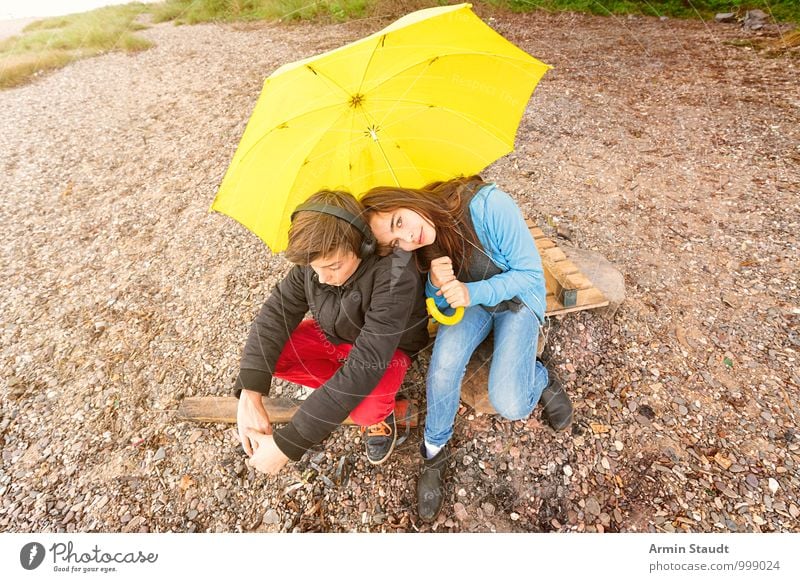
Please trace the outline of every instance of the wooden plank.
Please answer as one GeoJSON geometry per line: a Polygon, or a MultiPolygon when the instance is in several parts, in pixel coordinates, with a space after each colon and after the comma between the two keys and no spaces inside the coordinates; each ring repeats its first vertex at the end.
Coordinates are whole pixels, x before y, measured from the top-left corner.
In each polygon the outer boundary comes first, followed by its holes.
{"type": "Polygon", "coordinates": [[[543,266],[545,271],[546,286],[549,282],[549,288],[561,304],[565,307],[575,307],[577,303],[577,286],[570,278],[568,274],[565,274],[561,267],[565,263],[572,263],[568,261],[553,262],[548,258],[542,257],[543,266]]]}
{"type": "Polygon", "coordinates": [[[547,295],[546,317],[560,315],[588,309],[593,309],[607,306],[609,303],[608,299],[597,289],[593,287],[592,288],[583,290],[578,290],[576,305],[572,307],[565,307],[558,301],[554,295],[550,294],[547,295]]]}
{"type": "Polygon", "coordinates": [[[529,230],[531,234],[534,239],[535,240],[543,238],[546,236],[545,234],[540,228],[536,227],[529,227],[529,230]]]}
{"type": "Polygon", "coordinates": [[[556,246],[549,249],[546,249],[539,254],[544,258],[545,256],[550,260],[555,263],[561,261],[567,260],[566,254],[562,250],[556,246]]]}
{"type": "Polygon", "coordinates": [[[559,291],[560,286],[558,282],[547,267],[543,258],[544,273],[546,292],[549,295],[557,296],[559,291]]]}
{"type": "MultiPolygon", "coordinates": [[[[231,396],[222,397],[216,396],[208,396],[206,397],[187,397],[182,400],[178,410],[179,418],[204,422],[215,422],[236,423],[238,399],[231,396]]],[[[272,422],[279,423],[285,423],[289,422],[298,408],[300,403],[296,401],[284,398],[275,398],[263,397],[262,401],[272,422]]]]}
{"type": "Polygon", "coordinates": [[[567,277],[572,274],[580,272],[578,268],[571,260],[565,259],[565,260],[554,262],[552,264],[555,270],[554,275],[557,277],[567,277]]]}
{"type": "MultiPolygon", "coordinates": [[[[178,419],[205,422],[236,423],[238,401],[235,397],[207,396],[203,397],[187,397],[182,400],[178,409],[178,419]]],[[[273,424],[284,424],[290,422],[294,415],[301,405],[300,401],[283,398],[262,397],[262,401],[273,424]]],[[[405,426],[404,421],[407,417],[412,428],[417,425],[419,413],[415,403],[404,399],[396,401],[395,413],[398,426],[405,426]]],[[[351,425],[353,421],[348,417],[343,424],[351,425]]]]}
{"type": "Polygon", "coordinates": [[[570,279],[575,286],[575,288],[580,290],[592,288],[593,286],[592,282],[581,272],[577,272],[570,275],[570,279]]]}

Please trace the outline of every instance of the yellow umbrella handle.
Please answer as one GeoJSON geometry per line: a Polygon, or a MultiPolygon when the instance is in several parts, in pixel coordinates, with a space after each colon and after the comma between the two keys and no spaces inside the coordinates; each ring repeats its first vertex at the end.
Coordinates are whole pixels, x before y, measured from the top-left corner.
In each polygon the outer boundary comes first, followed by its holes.
{"type": "Polygon", "coordinates": [[[453,315],[449,316],[442,313],[438,308],[433,298],[428,297],[426,300],[427,309],[430,315],[438,322],[444,325],[454,325],[460,322],[463,317],[464,311],[464,307],[458,307],[453,315]]]}

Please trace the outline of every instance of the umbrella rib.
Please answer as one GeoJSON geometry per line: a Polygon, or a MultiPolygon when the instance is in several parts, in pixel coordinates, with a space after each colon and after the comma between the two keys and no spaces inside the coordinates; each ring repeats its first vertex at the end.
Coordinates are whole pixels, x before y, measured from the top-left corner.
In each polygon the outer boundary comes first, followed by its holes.
{"type": "MultiPolygon", "coordinates": [[[[413,103],[423,105],[430,105],[430,103],[417,102],[404,99],[404,96],[410,92],[413,87],[422,77],[428,68],[434,61],[444,57],[453,56],[486,56],[495,59],[504,59],[508,61],[513,65],[514,61],[523,62],[523,59],[510,56],[503,56],[490,53],[468,52],[454,52],[434,57],[427,60],[425,68],[421,70],[417,77],[407,88],[403,97],[388,99],[377,99],[370,97],[370,101],[387,101],[395,103],[404,102],[413,103]]],[[[390,77],[379,83],[369,90],[372,91],[395,78],[398,75],[420,65],[420,61],[416,63],[396,72],[390,77]]],[[[394,105],[385,115],[391,114],[395,108],[394,105]]],[[[524,67],[517,66],[516,68],[524,70],[524,67]]],[[[550,66],[540,63],[548,68],[550,66]]]]}
{"type": "MultiPolygon", "coordinates": [[[[369,71],[371,64],[379,46],[382,46],[386,35],[382,35],[380,42],[375,44],[374,48],[364,69],[358,92],[361,93],[369,71]]],[[[375,138],[373,140],[378,148],[391,175],[394,180],[396,185],[399,186],[400,182],[379,139],[375,138]]],[[[368,124],[371,124],[373,127],[377,125],[371,115],[362,106],[361,110],[368,124]]],[[[415,81],[409,84],[404,93],[403,97],[408,94],[419,79],[424,71],[422,71],[415,81]]],[[[394,109],[394,105],[387,114],[388,116],[394,109]]],[[[429,61],[428,66],[431,66],[429,61]]]]}
{"type": "MultiPolygon", "coordinates": [[[[374,143],[375,143],[379,150],[389,171],[398,187],[400,183],[380,140],[373,134],[371,134],[374,143]]],[[[365,108],[361,106],[360,110],[364,117],[368,125],[375,126],[374,120],[365,108]]],[[[355,117],[354,115],[351,119],[351,125],[350,136],[354,135],[353,128],[355,117]]],[[[356,143],[356,139],[351,139],[349,145],[356,143]]],[[[352,172],[351,174],[351,183],[352,181],[352,172]]]]}
{"type": "Polygon", "coordinates": [[[358,92],[359,94],[362,92],[363,86],[370,68],[371,64],[379,46],[382,46],[386,36],[386,34],[381,36],[380,41],[375,44],[362,74],[361,80],[359,84],[358,92]]]}
{"type": "Polygon", "coordinates": [[[350,92],[326,74],[310,65],[306,66],[315,74],[328,81],[332,85],[341,90],[348,100],[351,96],[350,92]]]}
{"type": "MultiPolygon", "coordinates": [[[[446,147],[453,147],[465,149],[470,152],[470,148],[466,145],[453,144],[453,143],[444,138],[438,137],[430,137],[425,141],[442,143],[441,144],[446,147]]],[[[337,150],[339,146],[334,146],[334,147],[325,151],[317,152],[313,158],[308,158],[311,163],[315,162],[316,160],[324,158],[333,153],[337,150]]],[[[354,136],[354,138],[348,141],[347,144],[349,146],[356,142],[359,138],[358,136],[354,136]]],[[[386,160],[391,172],[392,172],[394,176],[394,172],[387,160],[386,160]]],[[[412,163],[413,167],[419,167],[419,163],[412,163]]],[[[507,146],[507,144],[501,140],[502,143],[507,146]]],[[[381,153],[386,157],[384,152],[381,153]]]]}
{"type": "MultiPolygon", "coordinates": [[[[281,125],[287,124],[289,122],[294,121],[310,114],[317,113],[329,108],[334,108],[341,107],[340,103],[304,112],[283,121],[279,124],[272,127],[265,133],[258,138],[242,155],[240,159],[244,159],[249,154],[251,150],[259,145],[259,143],[267,138],[274,132],[279,129],[281,125]]],[[[340,119],[338,118],[334,123],[340,119]]],[[[345,111],[342,113],[346,113],[346,109],[345,111]]]]}
{"type": "MultiPolygon", "coordinates": [[[[405,102],[405,96],[409,94],[413,88],[430,66],[434,60],[428,60],[426,66],[421,70],[416,79],[412,82],[408,84],[403,95],[397,98],[391,100],[393,103],[392,107],[384,114],[384,118],[392,114],[395,109],[397,104],[401,102],[405,102]]],[[[378,99],[374,101],[381,101],[381,99],[378,99]]],[[[407,67],[404,71],[409,69],[407,67]]]]}
{"type": "MultiPolygon", "coordinates": [[[[446,57],[463,56],[479,56],[505,60],[513,64],[526,62],[521,58],[510,56],[506,56],[483,52],[455,52],[435,56],[426,60],[429,66],[434,60],[446,57]]],[[[369,89],[371,91],[392,80],[398,75],[422,64],[418,61],[401,70],[395,72],[389,77],[369,89]]],[[[534,59],[538,63],[549,69],[552,67],[543,63],[528,55],[529,59],[534,59]]],[[[518,67],[516,68],[524,70],[524,67],[518,67]]]]}
{"type": "MultiPolygon", "coordinates": [[[[443,106],[435,106],[438,108],[470,122],[474,123],[491,135],[503,141],[498,135],[497,130],[499,129],[496,125],[491,124],[484,118],[477,119],[466,115],[456,110],[443,106]],[[494,131],[489,130],[490,126],[494,131]]],[[[430,107],[430,103],[420,101],[416,101],[408,99],[370,99],[374,102],[379,102],[383,101],[393,103],[400,102],[430,107]]],[[[399,120],[392,125],[396,125],[403,122],[399,120]]],[[[387,127],[391,127],[391,125],[383,126],[384,130],[387,127]]]]}

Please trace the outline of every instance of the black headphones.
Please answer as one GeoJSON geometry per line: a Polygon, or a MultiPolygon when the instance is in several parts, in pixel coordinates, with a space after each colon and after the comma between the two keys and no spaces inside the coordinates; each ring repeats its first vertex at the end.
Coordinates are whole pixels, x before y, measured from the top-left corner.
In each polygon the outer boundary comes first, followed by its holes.
{"type": "Polygon", "coordinates": [[[298,212],[309,211],[331,215],[347,222],[362,233],[363,237],[358,254],[359,258],[364,259],[374,254],[376,250],[377,244],[370,228],[363,220],[344,209],[339,207],[325,204],[301,204],[292,214],[290,219],[292,222],[298,212]]]}

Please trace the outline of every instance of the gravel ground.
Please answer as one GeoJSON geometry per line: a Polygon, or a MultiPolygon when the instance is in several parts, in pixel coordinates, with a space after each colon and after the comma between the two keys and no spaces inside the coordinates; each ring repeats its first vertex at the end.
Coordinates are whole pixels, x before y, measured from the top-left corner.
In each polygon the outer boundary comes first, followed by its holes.
{"type": "MultiPolygon", "coordinates": [[[[110,54],[74,64],[27,86],[0,93],[0,164],[4,178],[0,202],[1,430],[0,530],[9,532],[376,531],[800,531],[798,405],[800,168],[800,96],[797,51],[774,56],[737,41],[776,33],[699,22],[497,12],[491,22],[506,37],[554,67],[539,86],[520,128],[517,151],[484,173],[510,191],[530,216],[574,245],[601,252],[625,274],[628,299],[611,318],[587,311],[550,322],[548,351],[577,407],[573,431],[556,435],[538,417],[512,423],[461,408],[446,508],[435,525],[420,524],[414,509],[419,435],[415,432],[384,467],[367,465],[355,429],[343,429],[274,479],[248,469],[230,425],[194,424],[176,419],[176,407],[184,396],[228,393],[251,318],[287,267],[246,230],[224,216],[207,212],[266,76],[281,64],[341,45],[382,27],[376,20],[324,26],[156,26],[144,33],[157,46],[136,55],[110,54]],[[354,462],[347,485],[334,485],[335,468],[344,454],[354,462]]],[[[426,357],[407,376],[406,393],[422,398],[426,357]]],[[[279,383],[275,392],[292,395],[297,387],[279,383]]]]}

